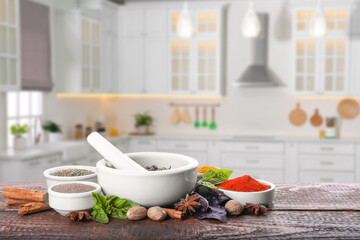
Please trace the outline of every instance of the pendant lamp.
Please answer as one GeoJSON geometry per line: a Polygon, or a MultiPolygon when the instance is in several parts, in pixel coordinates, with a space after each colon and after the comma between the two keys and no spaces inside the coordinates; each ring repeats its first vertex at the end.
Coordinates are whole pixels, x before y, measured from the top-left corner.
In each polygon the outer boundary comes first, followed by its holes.
{"type": "Polygon", "coordinates": [[[194,27],[192,19],[188,9],[188,5],[186,0],[184,3],[184,5],[178,21],[177,24],[177,35],[181,38],[190,38],[193,36],[194,32],[194,27]]]}
{"type": "Polygon", "coordinates": [[[309,34],[313,37],[319,38],[325,36],[325,35],[327,31],[327,23],[325,15],[322,9],[322,5],[320,1],[318,1],[317,8],[313,17],[311,18],[309,26],[309,34]]]}
{"type": "Polygon", "coordinates": [[[261,28],[260,21],[253,7],[253,3],[254,2],[250,1],[248,10],[247,11],[243,19],[242,24],[242,32],[245,38],[255,38],[260,34],[261,28]]]}

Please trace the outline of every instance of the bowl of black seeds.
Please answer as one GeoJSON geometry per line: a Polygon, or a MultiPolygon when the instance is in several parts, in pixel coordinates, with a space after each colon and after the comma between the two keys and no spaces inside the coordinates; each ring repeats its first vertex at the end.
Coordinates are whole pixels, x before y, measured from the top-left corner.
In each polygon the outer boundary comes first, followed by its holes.
{"type": "Polygon", "coordinates": [[[46,180],[47,187],[50,187],[55,184],[62,183],[78,181],[84,181],[93,182],[97,183],[97,172],[96,167],[89,166],[75,165],[69,165],[65,166],[61,166],[48,169],[43,172],[43,174],[46,180]]]}
{"type": "Polygon", "coordinates": [[[49,204],[51,208],[52,208],[60,214],[65,215],[70,212],[75,211],[90,211],[94,207],[95,203],[91,193],[101,193],[101,188],[99,184],[93,182],[81,181],[76,182],[66,182],[55,184],[48,188],[49,200],[49,204]]]}

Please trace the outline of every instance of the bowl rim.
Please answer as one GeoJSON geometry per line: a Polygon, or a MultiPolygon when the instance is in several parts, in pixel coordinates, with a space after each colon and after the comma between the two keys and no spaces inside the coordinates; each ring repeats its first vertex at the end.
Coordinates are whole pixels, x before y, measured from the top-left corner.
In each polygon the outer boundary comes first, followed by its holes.
{"type": "Polygon", "coordinates": [[[72,181],[85,180],[97,176],[97,168],[92,166],[80,165],[63,165],[65,166],[60,166],[54,167],[47,169],[43,172],[44,177],[47,179],[62,181],[72,181]],[[94,173],[82,176],[54,176],[50,174],[52,172],[57,170],[68,169],[70,168],[83,169],[84,169],[93,171],[94,173]]]}
{"type": "Polygon", "coordinates": [[[93,182],[83,181],[74,181],[70,182],[64,182],[55,184],[48,188],[49,197],[50,195],[52,196],[64,198],[78,198],[92,196],[92,192],[99,193],[100,193],[101,189],[101,186],[98,184],[93,182]],[[63,193],[57,192],[53,190],[52,191],[53,187],[60,185],[73,184],[73,183],[80,184],[78,183],[88,185],[95,187],[95,189],[87,192],[75,193],[63,193]]]}
{"type": "Polygon", "coordinates": [[[272,183],[264,180],[258,179],[254,179],[256,180],[263,184],[269,185],[271,187],[268,189],[263,191],[253,192],[243,192],[239,191],[225,190],[220,188],[218,189],[224,192],[224,193],[227,192],[237,194],[249,195],[262,194],[275,190],[275,184],[272,183]]]}
{"type": "Polygon", "coordinates": [[[136,152],[132,153],[126,153],[130,158],[133,156],[141,155],[145,155],[149,156],[150,155],[154,156],[163,155],[171,155],[175,157],[180,157],[187,160],[188,164],[182,167],[171,169],[164,171],[130,171],[111,168],[106,166],[105,163],[105,159],[102,159],[97,162],[96,167],[98,170],[102,170],[109,173],[119,174],[127,176],[152,176],[157,175],[155,176],[171,175],[175,173],[178,173],[186,171],[198,167],[198,161],[193,158],[189,156],[180,154],[163,152],[136,152]]]}

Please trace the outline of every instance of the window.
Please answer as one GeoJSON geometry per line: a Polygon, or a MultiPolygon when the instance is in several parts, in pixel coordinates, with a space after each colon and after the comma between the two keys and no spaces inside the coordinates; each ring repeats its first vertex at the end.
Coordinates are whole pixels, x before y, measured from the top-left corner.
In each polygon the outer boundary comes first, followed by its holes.
{"type": "Polygon", "coordinates": [[[28,144],[29,146],[33,145],[37,134],[41,132],[41,120],[43,112],[43,94],[40,92],[20,91],[22,92],[7,92],[7,127],[8,131],[7,138],[7,143],[8,147],[13,147],[13,136],[11,135],[10,128],[13,125],[18,123],[21,124],[27,124],[29,128],[29,133],[25,136],[28,140],[28,144]]]}

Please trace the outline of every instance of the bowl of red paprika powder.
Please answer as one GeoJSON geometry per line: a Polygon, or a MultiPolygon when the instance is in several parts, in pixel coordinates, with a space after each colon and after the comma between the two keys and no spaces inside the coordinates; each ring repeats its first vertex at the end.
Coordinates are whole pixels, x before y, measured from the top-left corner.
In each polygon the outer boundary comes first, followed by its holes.
{"type": "Polygon", "coordinates": [[[216,185],[220,190],[224,192],[224,194],[233,199],[243,204],[250,203],[257,204],[261,204],[265,205],[273,202],[275,195],[275,185],[267,181],[252,178],[248,175],[244,175],[244,176],[233,179],[228,180],[221,184],[216,185]]]}

